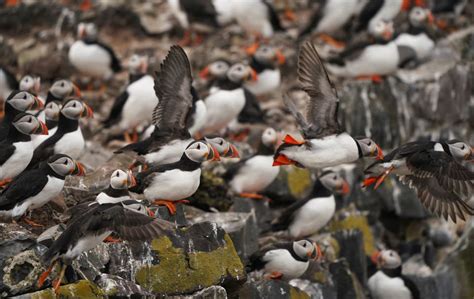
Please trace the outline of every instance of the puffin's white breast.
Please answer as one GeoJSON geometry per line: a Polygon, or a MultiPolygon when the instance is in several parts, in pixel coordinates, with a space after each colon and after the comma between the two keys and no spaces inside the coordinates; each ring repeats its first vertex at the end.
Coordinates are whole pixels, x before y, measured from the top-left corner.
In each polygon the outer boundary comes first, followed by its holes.
{"type": "Polygon", "coordinates": [[[205,132],[210,133],[218,131],[226,127],[230,122],[236,118],[242,110],[245,104],[245,97],[243,88],[239,88],[234,90],[220,90],[208,96],[205,100],[207,111],[207,120],[204,129],[205,132]]]}
{"type": "Polygon", "coordinates": [[[334,214],[336,206],[334,195],[327,197],[314,198],[310,200],[298,210],[294,216],[293,220],[288,229],[290,235],[294,238],[302,238],[310,236],[317,232],[328,223],[334,214]]]}
{"type": "Polygon", "coordinates": [[[287,279],[291,279],[296,278],[302,275],[306,270],[308,268],[309,262],[306,262],[295,260],[288,250],[282,249],[274,249],[276,250],[271,250],[266,253],[265,254],[262,259],[267,262],[265,265],[265,269],[266,273],[279,272],[283,274],[283,278],[287,279]]]}
{"type": "Polygon", "coordinates": [[[81,238],[79,241],[70,248],[68,250],[64,255],[65,258],[70,259],[74,259],[84,252],[88,251],[94,248],[98,245],[103,242],[103,240],[109,236],[112,232],[113,231],[107,231],[101,234],[91,234],[81,238]]]}
{"type": "Polygon", "coordinates": [[[389,21],[392,20],[400,13],[403,0],[385,0],[384,3],[380,9],[369,22],[369,26],[373,23],[374,23],[380,20],[385,20],[389,21]]]}
{"type": "Polygon", "coordinates": [[[72,65],[76,68],[81,72],[87,75],[95,77],[104,78],[108,78],[112,75],[111,64],[111,58],[108,52],[98,45],[94,44],[86,44],[81,40],[77,40],[71,47],[68,54],[69,59],[72,65]]]}
{"type": "Polygon", "coordinates": [[[193,171],[183,171],[176,169],[171,170],[160,173],[153,174],[152,182],[149,187],[144,190],[145,197],[149,200],[163,199],[164,200],[178,200],[185,199],[193,195],[198,189],[200,182],[201,169],[199,168],[193,171]]]}
{"type": "Polygon", "coordinates": [[[82,133],[81,129],[78,125],[78,127],[75,131],[64,134],[56,143],[54,146],[54,153],[60,153],[69,155],[71,158],[76,159],[81,155],[83,151],[85,146],[85,142],[82,133]]]}
{"type": "Polygon", "coordinates": [[[48,129],[48,134],[46,135],[31,135],[31,138],[34,149],[35,148],[37,147],[47,139],[53,135],[57,130],[57,126],[51,129],[48,129]]]}
{"type": "Polygon", "coordinates": [[[189,144],[193,141],[192,139],[184,140],[178,140],[178,139],[171,142],[167,145],[161,147],[159,151],[149,153],[145,155],[145,159],[147,163],[155,163],[160,165],[172,163],[179,161],[184,151],[189,144]]]}
{"type": "Polygon", "coordinates": [[[248,90],[257,96],[272,92],[278,89],[281,81],[281,75],[279,69],[270,70],[272,69],[267,69],[260,73],[256,82],[247,82],[245,85],[248,90]]]}
{"type": "Polygon", "coordinates": [[[207,108],[203,100],[197,100],[195,104],[194,122],[192,126],[189,129],[189,131],[192,136],[203,128],[206,122],[207,116],[207,108]]]}
{"type": "Polygon", "coordinates": [[[27,167],[31,160],[33,155],[34,149],[33,145],[31,141],[24,142],[17,142],[13,144],[16,147],[14,153],[10,157],[4,164],[0,166],[0,179],[11,179],[15,177],[23,171],[27,167]]]}
{"type": "Polygon", "coordinates": [[[271,37],[273,34],[273,29],[271,24],[268,19],[269,14],[268,9],[262,1],[258,0],[232,0],[234,15],[237,22],[244,30],[251,34],[260,33],[264,37],[271,37]]]}
{"type": "Polygon", "coordinates": [[[354,13],[357,6],[358,2],[357,0],[328,0],[325,5],[322,19],[319,22],[315,31],[316,32],[333,33],[341,28],[345,24],[347,23],[354,13]],[[344,9],[340,8],[344,7],[344,9]]]}
{"type": "Polygon", "coordinates": [[[236,192],[241,193],[249,193],[260,192],[270,185],[276,178],[279,172],[279,167],[272,167],[273,161],[273,156],[258,155],[247,160],[243,166],[239,170],[230,183],[231,188],[236,192]]]}
{"type": "Polygon", "coordinates": [[[127,196],[116,197],[112,197],[103,192],[102,192],[97,195],[96,200],[99,204],[113,203],[117,203],[121,202],[125,200],[129,200],[131,197],[127,195],[127,196]]]}
{"type": "Polygon", "coordinates": [[[373,74],[385,75],[393,73],[398,69],[399,57],[397,46],[393,41],[385,45],[372,45],[365,48],[359,57],[354,60],[346,62],[346,70],[348,70],[349,75],[353,77],[365,75],[375,75],[373,74]]]}
{"type": "Polygon", "coordinates": [[[368,279],[368,286],[372,296],[375,299],[411,299],[412,297],[410,290],[406,287],[402,279],[397,277],[392,278],[387,276],[382,271],[378,271],[368,279]]]}
{"type": "Polygon", "coordinates": [[[398,46],[406,46],[412,48],[416,53],[418,59],[423,59],[429,56],[434,48],[435,44],[433,40],[432,40],[424,33],[416,35],[406,34],[408,33],[403,33],[398,36],[394,41],[398,46]]]}

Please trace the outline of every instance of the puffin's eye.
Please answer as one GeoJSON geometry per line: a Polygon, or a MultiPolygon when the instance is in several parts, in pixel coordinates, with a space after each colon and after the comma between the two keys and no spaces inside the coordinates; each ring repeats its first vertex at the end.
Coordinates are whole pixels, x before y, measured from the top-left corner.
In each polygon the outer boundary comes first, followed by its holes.
{"type": "Polygon", "coordinates": [[[464,150],[465,149],[465,145],[462,145],[461,150],[464,150]]]}
{"type": "Polygon", "coordinates": [[[305,244],[304,242],[303,247],[306,247],[306,243],[305,244]]]}
{"type": "Polygon", "coordinates": [[[220,146],[221,144],[221,147],[224,143],[224,141],[222,139],[219,143],[220,146]]]}
{"type": "Polygon", "coordinates": [[[200,150],[200,144],[198,144],[197,147],[198,150],[200,150]]]}
{"type": "Polygon", "coordinates": [[[68,160],[66,159],[63,164],[66,165],[68,164],[68,160]]]}
{"type": "Polygon", "coordinates": [[[372,142],[370,140],[368,143],[368,146],[371,146],[372,144],[372,142]]]}
{"type": "Polygon", "coordinates": [[[32,118],[29,118],[28,121],[30,124],[32,122],[32,118]]]}
{"type": "Polygon", "coordinates": [[[333,178],[333,180],[337,180],[337,176],[335,175],[333,178]]]}
{"type": "Polygon", "coordinates": [[[25,100],[27,99],[27,95],[25,93],[23,96],[24,101],[25,100]]]}
{"type": "Polygon", "coordinates": [[[61,87],[65,87],[63,86],[65,85],[63,81],[60,85],[61,87]]]}

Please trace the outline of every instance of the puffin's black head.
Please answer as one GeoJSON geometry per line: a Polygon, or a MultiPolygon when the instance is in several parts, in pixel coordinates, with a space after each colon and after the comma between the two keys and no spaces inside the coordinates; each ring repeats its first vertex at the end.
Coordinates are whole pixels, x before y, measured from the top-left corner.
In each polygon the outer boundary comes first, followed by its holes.
{"type": "Polygon", "coordinates": [[[64,177],[68,175],[74,175],[81,176],[85,175],[85,167],[79,162],[75,161],[67,155],[63,154],[55,154],[48,159],[47,163],[54,172],[59,175],[64,177]]]}
{"type": "Polygon", "coordinates": [[[446,142],[448,146],[449,150],[449,154],[451,154],[454,159],[458,161],[466,160],[469,161],[473,161],[474,159],[474,149],[466,143],[459,140],[454,139],[446,142]]]}
{"type": "Polygon", "coordinates": [[[26,75],[20,80],[19,85],[20,90],[27,91],[31,93],[38,94],[40,90],[41,85],[41,81],[40,77],[35,77],[31,75],[26,75]]]}
{"type": "Polygon", "coordinates": [[[315,260],[322,258],[322,253],[320,249],[319,245],[306,239],[305,239],[293,242],[293,250],[297,256],[304,260],[316,259],[315,260]]]}
{"type": "Polygon", "coordinates": [[[286,59],[282,52],[278,49],[274,47],[267,45],[260,45],[254,44],[254,45],[246,49],[247,54],[251,56],[258,62],[264,64],[273,64],[277,63],[281,65],[285,63],[286,59]]]}
{"type": "Polygon", "coordinates": [[[33,115],[26,113],[19,113],[14,119],[12,123],[13,127],[20,132],[26,135],[39,134],[48,135],[48,130],[46,124],[39,120],[33,115]]]}
{"type": "Polygon", "coordinates": [[[112,174],[110,178],[110,186],[114,189],[121,190],[131,188],[137,185],[136,179],[133,175],[131,171],[126,172],[120,169],[116,169],[112,174]]]}
{"type": "Polygon", "coordinates": [[[80,89],[71,81],[67,79],[61,79],[56,81],[55,81],[51,87],[50,87],[49,91],[52,95],[58,99],[65,99],[66,97],[73,96],[80,97],[81,95],[80,89]]]}
{"type": "Polygon", "coordinates": [[[77,98],[73,97],[66,100],[66,101],[61,109],[61,114],[70,119],[78,119],[82,117],[86,117],[89,118],[93,117],[93,112],[91,108],[84,102],[79,98],[77,98]]]}
{"type": "Polygon", "coordinates": [[[32,94],[26,91],[12,91],[6,101],[6,105],[12,106],[15,110],[23,112],[29,110],[34,110],[43,108],[43,102],[39,98],[32,94]]]}
{"type": "Polygon", "coordinates": [[[319,176],[319,180],[323,186],[329,190],[334,193],[345,195],[349,194],[350,190],[350,188],[348,182],[339,174],[333,171],[329,170],[324,172],[319,176]]]}
{"type": "Polygon", "coordinates": [[[227,71],[229,70],[231,63],[228,61],[224,59],[218,59],[208,65],[199,72],[199,77],[203,79],[225,79],[226,77],[227,71]]]}
{"type": "Polygon", "coordinates": [[[204,140],[212,146],[218,153],[220,157],[239,158],[240,156],[238,151],[236,147],[232,144],[223,138],[218,136],[216,137],[205,137],[204,140]]]}
{"type": "Polygon", "coordinates": [[[201,140],[190,143],[184,152],[185,156],[192,161],[197,163],[201,163],[208,160],[215,161],[220,161],[220,156],[217,150],[208,143],[201,140]]]}
{"type": "Polygon", "coordinates": [[[380,268],[387,269],[394,269],[400,267],[401,263],[401,259],[399,255],[396,251],[392,250],[383,250],[379,251],[376,251],[371,257],[371,261],[375,264],[380,268]]]}

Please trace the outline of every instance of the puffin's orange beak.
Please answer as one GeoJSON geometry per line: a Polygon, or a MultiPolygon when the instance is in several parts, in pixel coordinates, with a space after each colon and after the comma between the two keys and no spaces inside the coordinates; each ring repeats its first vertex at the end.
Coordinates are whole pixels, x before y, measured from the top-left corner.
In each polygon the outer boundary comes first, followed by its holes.
{"type": "Polygon", "coordinates": [[[93,111],[91,107],[85,103],[83,103],[84,107],[83,112],[81,114],[82,117],[91,118],[93,118],[93,111]]]}
{"type": "Polygon", "coordinates": [[[215,148],[215,147],[210,144],[209,143],[210,151],[208,156],[208,160],[215,161],[220,161],[220,157],[219,153],[215,148]]]}
{"type": "Polygon", "coordinates": [[[364,186],[364,188],[369,186],[373,184],[377,181],[378,178],[376,177],[370,177],[365,179],[364,180],[362,186],[363,188],[364,186]]]}
{"type": "Polygon", "coordinates": [[[313,242],[313,245],[315,249],[314,252],[315,253],[312,257],[313,253],[312,251],[310,258],[311,257],[316,261],[321,260],[323,256],[323,254],[319,245],[315,242],[313,242]]]}
{"type": "Polygon", "coordinates": [[[43,109],[44,107],[44,103],[36,96],[34,96],[34,101],[32,105],[31,109],[36,110],[43,109]]]}
{"type": "Polygon", "coordinates": [[[45,123],[41,121],[39,121],[40,124],[39,129],[40,130],[38,130],[41,135],[48,135],[48,129],[45,123]]]}
{"type": "Polygon", "coordinates": [[[259,47],[260,46],[259,43],[255,43],[245,49],[246,53],[250,56],[254,54],[255,54],[255,53],[259,47]]]}
{"type": "Polygon", "coordinates": [[[203,79],[208,79],[210,76],[209,66],[206,66],[206,67],[202,69],[199,73],[199,77],[203,79]]]}
{"type": "Polygon", "coordinates": [[[76,161],[75,164],[75,168],[71,173],[71,174],[79,176],[84,176],[85,174],[85,168],[83,164],[79,162],[76,161]]]}
{"type": "Polygon", "coordinates": [[[240,155],[238,150],[233,144],[229,144],[229,147],[230,149],[228,153],[230,158],[240,158],[240,155]]]}
{"type": "Polygon", "coordinates": [[[135,177],[130,170],[128,173],[128,188],[131,188],[137,185],[137,182],[135,177]]]}
{"type": "Polygon", "coordinates": [[[280,50],[277,50],[275,54],[277,56],[275,56],[277,60],[279,65],[281,65],[285,64],[286,60],[285,56],[283,54],[280,50]]]}
{"type": "Polygon", "coordinates": [[[75,96],[77,97],[81,97],[81,92],[79,87],[75,84],[73,84],[73,91],[75,96]]]}
{"type": "Polygon", "coordinates": [[[341,188],[341,193],[342,195],[346,195],[350,193],[350,187],[347,181],[343,181],[341,188]]]}
{"type": "Polygon", "coordinates": [[[385,30],[383,33],[383,35],[384,39],[388,41],[389,40],[391,39],[393,35],[392,31],[388,30],[385,30]]]}
{"type": "Polygon", "coordinates": [[[272,166],[290,165],[294,165],[295,163],[295,162],[289,159],[289,158],[282,154],[277,154],[279,155],[275,158],[274,159],[272,166]]]}
{"type": "Polygon", "coordinates": [[[258,76],[256,71],[252,68],[250,70],[250,76],[249,74],[251,81],[255,81],[254,82],[258,80],[258,76]]]}
{"type": "Polygon", "coordinates": [[[382,148],[377,144],[376,145],[377,149],[376,152],[377,152],[376,156],[376,160],[383,160],[384,158],[384,156],[382,148]]]}
{"type": "Polygon", "coordinates": [[[374,264],[378,265],[379,264],[379,260],[381,253],[381,251],[375,251],[371,256],[371,260],[374,264]]]}
{"type": "Polygon", "coordinates": [[[435,19],[432,13],[430,12],[429,11],[427,16],[428,18],[428,22],[429,24],[433,24],[435,21],[435,19]]]}

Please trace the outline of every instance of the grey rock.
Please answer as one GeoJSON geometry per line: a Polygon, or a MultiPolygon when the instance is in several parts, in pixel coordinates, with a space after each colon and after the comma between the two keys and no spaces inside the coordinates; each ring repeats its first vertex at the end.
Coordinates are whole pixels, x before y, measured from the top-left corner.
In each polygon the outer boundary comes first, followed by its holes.
{"type": "Polygon", "coordinates": [[[118,276],[107,274],[101,274],[99,278],[95,282],[104,292],[110,296],[127,297],[134,297],[153,296],[153,294],[145,290],[138,285],[128,280],[126,280],[118,276]]]}
{"type": "Polygon", "coordinates": [[[122,278],[129,281],[134,281],[136,272],[139,267],[152,261],[153,257],[149,244],[145,243],[131,242],[133,243],[117,243],[109,245],[109,251],[110,261],[108,265],[108,273],[122,278]]]}
{"type": "Polygon", "coordinates": [[[167,296],[168,298],[173,299],[226,299],[228,298],[226,289],[220,286],[211,286],[195,293],[191,295],[177,296],[167,296]]]}
{"type": "Polygon", "coordinates": [[[309,294],[295,287],[284,281],[278,280],[268,280],[270,281],[248,282],[239,290],[238,296],[239,298],[258,299],[263,299],[270,298],[279,299],[302,298],[310,298],[309,294]]]}
{"type": "Polygon", "coordinates": [[[347,262],[344,258],[340,260],[330,264],[329,268],[333,282],[337,291],[337,298],[344,298],[351,299],[355,298],[359,299],[362,298],[366,298],[362,288],[355,275],[351,271],[347,262]]]}
{"type": "Polygon", "coordinates": [[[367,271],[366,254],[364,250],[363,235],[359,230],[343,230],[337,231],[334,235],[335,239],[338,241],[340,250],[339,257],[346,259],[349,265],[350,270],[355,274],[361,284],[365,286],[367,285],[367,271]]]}
{"type": "Polygon", "coordinates": [[[268,230],[271,226],[271,222],[273,219],[273,215],[270,209],[269,204],[269,198],[258,199],[254,199],[238,197],[233,198],[233,205],[231,211],[235,212],[239,212],[250,213],[258,225],[256,228],[258,232],[268,230]]]}

